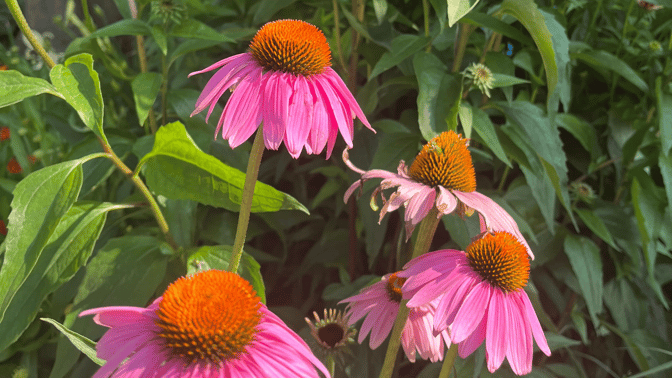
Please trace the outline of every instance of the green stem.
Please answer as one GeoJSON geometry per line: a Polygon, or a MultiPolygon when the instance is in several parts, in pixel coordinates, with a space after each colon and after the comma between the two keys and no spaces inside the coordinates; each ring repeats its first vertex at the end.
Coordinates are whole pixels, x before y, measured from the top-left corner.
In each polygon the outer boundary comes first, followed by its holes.
{"type": "Polygon", "coordinates": [[[162,70],[162,89],[161,87],[162,97],[161,101],[162,107],[162,125],[165,125],[167,120],[167,92],[168,72],[169,68],[167,63],[166,56],[162,54],[161,58],[162,70]]]}
{"type": "Polygon", "coordinates": [[[509,173],[510,169],[511,168],[507,165],[505,168],[504,172],[500,181],[500,183],[498,186],[497,191],[500,192],[502,191],[509,173]]]}
{"type": "MultiPolygon", "coordinates": [[[[429,29],[429,4],[427,0],[422,0],[423,9],[424,21],[424,29],[425,37],[429,37],[430,34],[429,29]]],[[[432,41],[430,39],[426,48],[426,52],[431,52],[432,45],[432,41]]]]}
{"type": "Polygon", "coordinates": [[[591,22],[584,37],[584,42],[586,42],[594,28],[596,21],[597,18],[600,13],[600,9],[602,5],[603,1],[604,0],[598,0],[597,6],[595,11],[591,20],[591,22]]]}
{"type": "Polygon", "coordinates": [[[464,23],[460,23],[459,26],[457,36],[458,40],[455,49],[455,57],[453,63],[452,72],[458,72],[460,69],[464,55],[469,36],[471,32],[471,29],[469,25],[464,23]]]}
{"type": "MultiPolygon", "coordinates": [[[[383,365],[379,378],[390,378],[393,373],[397,355],[401,340],[401,334],[405,325],[410,309],[406,306],[407,300],[402,300],[399,309],[390,338],[383,365]]],[[[435,206],[425,217],[420,224],[414,246],[412,259],[417,257],[429,251],[433,237],[440,220],[438,211],[435,206]]]]}
{"type": "Polygon", "coordinates": [[[448,378],[453,368],[458,349],[456,344],[452,344],[450,348],[446,352],[440,373],[439,374],[438,378],[448,378]]]}
{"type": "Polygon", "coordinates": [[[103,147],[106,157],[112,161],[114,165],[118,167],[126,176],[130,178],[134,185],[138,188],[149,204],[151,210],[167,242],[176,250],[178,247],[171,234],[166,220],[162,213],[158,204],[143,181],[121,160],[111,148],[109,144],[100,137],[99,141],[103,147]]]}
{"type": "Polygon", "coordinates": [[[333,5],[334,21],[335,25],[334,30],[334,34],[336,42],[336,47],[338,60],[343,70],[347,70],[347,66],[345,62],[343,57],[341,40],[340,25],[340,20],[339,11],[338,0],[332,0],[333,5]]]}
{"type": "Polygon", "coordinates": [[[257,131],[249,157],[246,174],[241,201],[240,209],[236,234],[231,259],[229,266],[229,271],[233,272],[237,272],[238,266],[240,262],[243,251],[243,246],[245,242],[249,222],[253,196],[262,156],[264,149],[262,126],[260,126],[257,131]]]}
{"type": "Polygon", "coordinates": [[[56,64],[51,58],[35,36],[27,22],[19,6],[17,0],[5,0],[6,3],[14,19],[24,35],[29,41],[35,50],[42,58],[50,68],[53,68],[56,64]]]}
{"type": "Polygon", "coordinates": [[[87,29],[91,32],[93,32],[95,28],[95,27],[88,8],[88,1],[86,0],[81,0],[82,10],[85,20],[85,25],[87,29]]]}

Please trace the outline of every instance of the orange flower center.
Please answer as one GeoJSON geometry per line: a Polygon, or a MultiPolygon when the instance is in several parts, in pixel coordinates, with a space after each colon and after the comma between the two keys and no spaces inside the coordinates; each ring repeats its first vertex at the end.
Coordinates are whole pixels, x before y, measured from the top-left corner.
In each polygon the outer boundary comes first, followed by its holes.
{"type": "Polygon", "coordinates": [[[330,49],[325,36],[318,28],[306,22],[297,20],[280,20],[267,23],[257,32],[249,46],[251,54],[261,66],[269,70],[287,72],[296,75],[308,76],[322,73],[325,68],[331,66],[331,58],[330,49]]]}
{"type": "Polygon", "coordinates": [[[488,234],[470,244],[466,249],[467,258],[471,267],[484,279],[494,286],[499,288],[505,292],[511,292],[525,287],[529,277],[529,270],[530,266],[529,259],[526,249],[514,236],[506,232],[496,232],[493,234],[488,234]]]}
{"type": "Polygon", "coordinates": [[[452,130],[439,135],[428,142],[414,160],[409,169],[409,176],[417,181],[433,187],[440,186],[449,189],[465,192],[473,192],[476,188],[475,173],[470,153],[467,147],[467,140],[452,130]]]}
{"type": "Polygon", "coordinates": [[[401,289],[407,278],[399,277],[396,275],[400,272],[397,272],[390,275],[386,287],[387,293],[390,300],[400,303],[402,299],[402,293],[401,289]]]}
{"type": "Polygon", "coordinates": [[[261,316],[259,310],[261,306],[259,297],[248,282],[234,273],[216,270],[210,270],[179,279],[171,284],[164,294],[157,313],[160,320],[156,323],[161,329],[159,336],[164,339],[164,343],[174,354],[189,363],[204,361],[214,363],[238,357],[254,339],[261,316]]]}

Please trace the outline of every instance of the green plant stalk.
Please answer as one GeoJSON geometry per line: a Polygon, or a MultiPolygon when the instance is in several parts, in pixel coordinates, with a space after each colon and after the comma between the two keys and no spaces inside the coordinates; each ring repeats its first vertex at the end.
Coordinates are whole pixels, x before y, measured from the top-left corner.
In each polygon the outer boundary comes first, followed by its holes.
{"type": "Polygon", "coordinates": [[[24,35],[29,41],[35,50],[42,58],[50,68],[53,68],[56,64],[51,58],[43,47],[36,38],[26,20],[18,4],[17,0],[5,0],[6,3],[15,21],[24,35]]]}
{"type": "MultiPolygon", "coordinates": [[[[631,0],[627,11],[625,17],[621,38],[621,42],[618,47],[616,54],[617,58],[621,52],[625,42],[624,42],[626,34],[627,29],[629,25],[629,17],[633,9],[636,0],[631,0]]],[[[610,88],[610,102],[614,102],[613,101],[615,93],[615,89],[620,75],[613,74],[612,80],[612,84],[610,88]]]]}
{"type": "Polygon", "coordinates": [[[458,39],[455,49],[455,57],[453,63],[452,72],[458,72],[461,66],[469,36],[471,32],[471,29],[469,25],[464,23],[460,23],[459,25],[457,37],[458,39]]]}
{"type": "Polygon", "coordinates": [[[93,32],[95,28],[95,27],[88,8],[88,0],[81,0],[81,5],[85,20],[85,25],[87,29],[91,32],[93,32]]]}
{"type": "Polygon", "coordinates": [[[458,349],[456,344],[453,343],[449,349],[446,352],[442,366],[438,378],[448,378],[453,368],[454,364],[457,354],[458,349]]]}
{"type": "Polygon", "coordinates": [[[603,2],[603,0],[598,0],[597,6],[595,12],[592,17],[590,25],[588,28],[584,37],[584,42],[586,42],[591,33],[595,26],[596,20],[600,12],[601,7],[603,2]]]}
{"type": "Polygon", "coordinates": [[[162,72],[162,85],[161,90],[162,96],[161,100],[162,112],[162,125],[166,125],[167,113],[167,93],[168,71],[169,70],[165,54],[161,56],[162,72]]]}
{"type": "Polygon", "coordinates": [[[251,208],[253,196],[264,148],[262,125],[258,129],[253,144],[248,162],[242,196],[236,234],[229,267],[229,271],[236,272],[241,259],[250,217],[251,208]]]}
{"type": "MultiPolygon", "coordinates": [[[[429,37],[430,33],[429,32],[429,4],[427,0],[422,0],[423,9],[424,21],[424,31],[425,37],[429,37]]],[[[431,52],[432,45],[432,41],[430,39],[426,48],[426,52],[431,52]]]]}
{"type": "Polygon", "coordinates": [[[163,235],[168,243],[176,250],[178,247],[171,234],[166,220],[162,213],[158,204],[143,181],[119,158],[108,143],[101,138],[99,140],[105,152],[105,156],[112,161],[114,165],[118,167],[126,176],[130,178],[133,183],[140,191],[147,201],[163,235]]]}
{"type": "Polygon", "coordinates": [[[347,66],[345,62],[343,57],[341,41],[340,24],[339,8],[337,0],[333,0],[332,3],[333,3],[334,23],[335,23],[334,30],[334,34],[336,42],[336,48],[338,61],[341,66],[343,70],[347,70],[347,66]]]}
{"type": "MultiPolygon", "coordinates": [[[[410,309],[406,306],[407,300],[401,300],[398,312],[388,345],[382,369],[379,378],[390,378],[393,373],[397,355],[401,340],[401,334],[407,320],[410,309]]],[[[438,211],[435,206],[425,217],[421,222],[418,231],[411,259],[415,258],[429,251],[434,234],[441,218],[438,215],[438,211]]]]}

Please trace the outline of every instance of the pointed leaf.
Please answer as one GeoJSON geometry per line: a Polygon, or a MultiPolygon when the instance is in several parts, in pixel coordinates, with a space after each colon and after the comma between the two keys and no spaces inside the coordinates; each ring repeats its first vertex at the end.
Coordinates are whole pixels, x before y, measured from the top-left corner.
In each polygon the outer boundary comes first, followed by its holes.
{"type": "Polygon", "coordinates": [[[416,36],[418,35],[403,34],[394,38],[391,43],[391,51],[384,53],[378,61],[373,69],[369,79],[370,80],[385,71],[395,66],[404,60],[422,50],[426,46],[428,41],[427,38],[416,36]]]}
{"type": "Polygon", "coordinates": [[[446,130],[444,124],[448,111],[447,106],[440,101],[448,97],[448,82],[454,83],[455,80],[447,74],[447,67],[433,54],[424,52],[420,52],[413,57],[413,65],[418,82],[418,96],[417,101],[419,126],[423,137],[427,140],[429,140],[441,132],[446,130]]]}
{"type": "Polygon", "coordinates": [[[24,76],[19,72],[12,69],[7,71],[0,71],[0,108],[17,103],[28,97],[36,96],[40,94],[47,93],[63,98],[63,96],[59,93],[55,87],[45,80],[38,78],[24,76]]]}
{"type": "Polygon", "coordinates": [[[575,209],[574,211],[578,214],[581,219],[591,231],[615,249],[620,251],[620,249],[615,243],[611,234],[602,220],[593,211],[585,209],[575,209]]]}
{"type": "Polygon", "coordinates": [[[590,240],[586,238],[572,235],[568,235],[565,240],[564,244],[565,252],[569,260],[577,279],[594,326],[597,327],[599,323],[597,315],[601,313],[603,308],[602,304],[603,290],[602,263],[599,248],[590,240]]]}
{"type": "Polygon", "coordinates": [[[91,54],[80,54],[71,57],[66,60],[64,65],[60,64],[56,66],[51,70],[50,75],[51,81],[69,104],[75,109],[86,126],[90,128],[97,135],[106,140],[103,129],[103,101],[98,73],[93,68],[93,59],[91,54]]]}
{"type": "Polygon", "coordinates": [[[667,155],[672,147],[672,95],[668,93],[664,93],[662,89],[662,77],[656,77],[656,93],[658,108],[659,125],[660,139],[662,147],[662,154],[667,155]]]}
{"type": "Polygon", "coordinates": [[[104,365],[105,361],[97,357],[95,347],[96,347],[96,343],[82,335],[70,330],[55,320],[48,318],[40,318],[40,320],[44,321],[51,324],[57,328],[60,332],[68,338],[77,349],[83,353],[88,357],[94,362],[100,366],[104,365]]]}
{"type": "MultiPolygon", "coordinates": [[[[232,246],[227,246],[221,245],[219,246],[204,246],[196,249],[189,255],[188,262],[188,274],[192,274],[201,271],[213,269],[224,270],[228,270],[230,260],[232,251],[232,246]]],[[[260,271],[260,266],[253,257],[243,251],[243,253],[237,273],[247,280],[253,287],[260,297],[262,302],[266,303],[265,288],[264,283],[260,271]]]]}
{"type": "MultiPolygon", "coordinates": [[[[222,207],[232,211],[239,210],[245,176],[242,172],[223,163],[214,157],[201,151],[196,145],[180,122],[176,122],[161,127],[156,134],[154,146],[151,152],[143,157],[139,165],[144,164],[144,172],[149,188],[156,193],[172,199],[188,199],[212,206],[222,207]]],[[[268,185],[256,182],[251,212],[269,212],[281,210],[298,210],[308,213],[308,209],[289,195],[281,192],[268,185]]]]}
{"type": "Polygon", "coordinates": [[[468,13],[478,4],[479,0],[447,0],[447,9],[448,21],[449,27],[451,27],[464,16],[468,13]]]}
{"type": "Polygon", "coordinates": [[[155,101],[161,86],[162,78],[160,74],[152,72],[145,72],[137,75],[131,84],[139,123],[142,126],[147,118],[149,111],[152,107],[155,101]]]}

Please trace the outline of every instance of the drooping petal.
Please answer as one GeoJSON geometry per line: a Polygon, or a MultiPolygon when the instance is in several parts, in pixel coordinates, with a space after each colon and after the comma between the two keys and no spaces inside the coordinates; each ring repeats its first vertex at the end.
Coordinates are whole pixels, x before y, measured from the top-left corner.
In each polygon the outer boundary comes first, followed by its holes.
{"type": "Polygon", "coordinates": [[[246,60],[251,60],[252,58],[249,53],[241,53],[224,59],[217,62],[209,66],[202,70],[198,71],[191,72],[188,76],[189,77],[216,69],[225,65],[235,60],[238,60],[242,58],[246,60]]]}
{"type": "Polygon", "coordinates": [[[506,297],[508,314],[507,340],[506,355],[510,365],[515,374],[520,375],[530,374],[532,367],[533,346],[530,323],[524,313],[524,306],[522,302],[511,293],[506,297]]]}
{"type": "Polygon", "coordinates": [[[288,110],[288,123],[286,127],[284,140],[291,157],[298,158],[304,145],[306,144],[312,121],[312,113],[311,109],[313,101],[306,79],[302,76],[295,76],[289,75],[290,83],[293,87],[292,97],[290,98],[288,110]]]}
{"type": "Polygon", "coordinates": [[[524,313],[530,324],[533,337],[542,352],[548,356],[550,356],[551,352],[537,316],[532,305],[528,296],[522,289],[521,291],[512,293],[515,297],[516,295],[522,303],[524,307],[524,313]]]}
{"type": "Polygon", "coordinates": [[[487,363],[488,370],[492,373],[500,367],[506,355],[507,335],[508,327],[512,320],[509,319],[509,313],[507,307],[507,302],[504,294],[498,289],[493,289],[492,294],[488,308],[486,331],[486,341],[487,363]]]}
{"type": "Polygon", "coordinates": [[[458,202],[455,196],[447,189],[442,186],[438,186],[439,194],[436,200],[436,206],[439,212],[439,216],[445,215],[449,214],[453,212],[457,206],[458,202]]]}
{"type": "Polygon", "coordinates": [[[285,74],[283,73],[274,72],[265,74],[266,78],[263,102],[263,127],[265,146],[270,149],[277,150],[284,137],[288,113],[289,99],[291,95],[291,87],[287,84],[285,74]]]}
{"type": "Polygon", "coordinates": [[[348,104],[350,108],[365,126],[375,132],[371,127],[363,112],[349,90],[347,88],[345,84],[335,71],[329,67],[324,70],[323,75],[327,76],[327,77],[332,85],[336,90],[342,100],[343,101],[348,104]]]}
{"type": "Polygon", "coordinates": [[[462,342],[458,346],[458,352],[460,357],[464,359],[468,357],[472,353],[482,344],[485,339],[486,335],[486,322],[487,316],[484,316],[481,321],[481,322],[471,334],[462,342]]]}
{"type": "MultiPolygon", "coordinates": [[[[248,76],[249,80],[237,93],[243,93],[240,100],[240,104],[245,107],[241,111],[242,115],[237,124],[233,124],[225,120],[223,128],[229,131],[226,137],[231,148],[235,148],[247,140],[254,132],[258,127],[262,120],[261,104],[262,100],[261,97],[262,85],[261,72],[256,73],[252,73],[248,76]]],[[[230,99],[227,105],[233,103],[234,99],[230,99]]],[[[228,118],[233,120],[233,117],[228,118]]]]}
{"type": "Polygon", "coordinates": [[[490,300],[493,291],[487,281],[483,281],[475,286],[472,291],[468,294],[457,313],[454,321],[452,325],[451,342],[458,343],[466,339],[475,329],[481,321],[490,300]]]}

